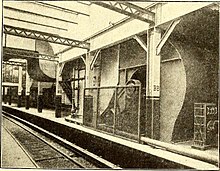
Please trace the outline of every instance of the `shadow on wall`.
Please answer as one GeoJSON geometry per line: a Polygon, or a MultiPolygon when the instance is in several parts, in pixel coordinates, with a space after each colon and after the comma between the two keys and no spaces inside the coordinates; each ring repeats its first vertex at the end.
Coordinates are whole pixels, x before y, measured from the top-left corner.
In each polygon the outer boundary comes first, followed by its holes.
{"type": "Polygon", "coordinates": [[[161,138],[160,136],[161,141],[169,142],[174,141],[181,141],[188,140],[193,138],[194,129],[193,125],[194,121],[194,103],[213,103],[217,104],[218,100],[218,70],[219,60],[218,43],[219,37],[215,35],[218,34],[218,12],[207,9],[203,9],[189,15],[184,18],[174,31],[169,40],[163,48],[161,54],[162,61],[165,59],[180,58],[179,60],[173,60],[168,62],[161,62],[161,101],[160,112],[161,116],[160,121],[161,126],[160,130],[161,138]]]}
{"type": "MultiPolygon", "coordinates": [[[[205,51],[198,50],[198,48],[194,48],[190,45],[180,45],[184,43],[178,42],[178,47],[181,59],[168,62],[161,63],[161,107],[160,105],[161,121],[161,140],[169,142],[172,141],[186,140],[193,137],[193,115],[194,117],[193,109],[194,103],[202,103],[209,102],[217,103],[218,81],[218,58],[217,54],[212,53],[205,51]],[[204,60],[206,56],[209,56],[208,60],[204,60]]],[[[173,49],[169,47],[166,44],[165,48],[173,49]]]]}

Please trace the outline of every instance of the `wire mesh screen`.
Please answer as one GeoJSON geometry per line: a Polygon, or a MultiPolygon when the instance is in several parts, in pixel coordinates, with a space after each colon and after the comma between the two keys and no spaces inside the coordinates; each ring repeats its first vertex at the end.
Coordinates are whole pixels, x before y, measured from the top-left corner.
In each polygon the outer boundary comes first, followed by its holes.
{"type": "Polygon", "coordinates": [[[138,139],[140,132],[140,93],[141,89],[139,85],[133,86],[126,86],[108,87],[86,88],[84,91],[84,124],[92,127],[96,129],[115,134],[134,139],[138,139]]]}

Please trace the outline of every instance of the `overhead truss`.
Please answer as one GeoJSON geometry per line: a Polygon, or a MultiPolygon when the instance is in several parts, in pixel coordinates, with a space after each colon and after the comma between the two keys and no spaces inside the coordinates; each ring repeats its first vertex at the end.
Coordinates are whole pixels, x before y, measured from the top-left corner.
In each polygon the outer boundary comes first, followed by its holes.
{"type": "Polygon", "coordinates": [[[16,27],[7,25],[4,25],[3,28],[4,33],[7,34],[21,37],[33,39],[38,40],[40,40],[52,43],[64,45],[74,47],[86,49],[89,49],[90,46],[89,43],[82,41],[72,39],[58,36],[58,35],[53,34],[39,31],[27,29],[25,28],[16,27]]]}
{"type": "Polygon", "coordinates": [[[127,15],[133,18],[138,19],[145,22],[152,24],[156,23],[155,22],[155,13],[152,12],[144,8],[138,6],[131,3],[120,1],[101,1],[103,2],[97,1],[92,1],[92,3],[117,12],[127,15]]]}
{"type": "Polygon", "coordinates": [[[56,56],[49,55],[43,54],[41,54],[35,51],[26,50],[22,49],[12,48],[4,47],[3,50],[3,60],[13,58],[19,58],[23,59],[34,58],[43,60],[52,61],[58,61],[58,57],[56,56]]]}
{"type": "Polygon", "coordinates": [[[20,66],[25,67],[26,65],[26,63],[22,62],[8,61],[3,61],[3,64],[7,65],[20,66]]]}

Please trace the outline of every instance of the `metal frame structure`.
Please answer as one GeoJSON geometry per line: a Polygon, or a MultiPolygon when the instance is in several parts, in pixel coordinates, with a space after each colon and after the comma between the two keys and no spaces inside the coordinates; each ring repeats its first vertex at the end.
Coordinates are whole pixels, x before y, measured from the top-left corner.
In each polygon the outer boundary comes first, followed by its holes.
{"type": "Polygon", "coordinates": [[[115,2],[111,1],[105,2],[92,1],[92,3],[103,7],[129,16],[133,18],[138,19],[145,22],[152,24],[156,23],[155,22],[155,13],[152,12],[148,10],[138,6],[131,3],[119,1],[118,3],[117,1],[115,2]],[[142,15],[146,14],[145,15],[145,16],[142,15]]]}
{"type": "MultiPolygon", "coordinates": [[[[128,22],[134,19],[135,18],[133,18],[129,16],[126,17],[119,21],[115,23],[114,24],[107,27],[102,30],[99,31],[90,36],[83,40],[84,41],[88,41],[108,32],[128,22]]],[[[152,9],[154,9],[156,5],[162,3],[160,2],[156,2],[158,3],[153,3],[147,7],[145,8],[141,8],[148,11],[152,11],[152,9]]],[[[65,48],[66,49],[60,51],[57,53],[55,54],[58,55],[64,53],[72,49],[72,47],[69,47],[65,48]]],[[[134,12],[138,14],[138,11],[134,12]]],[[[95,5],[95,2],[94,3],[95,5]]]]}
{"type": "Polygon", "coordinates": [[[162,48],[168,39],[171,34],[175,28],[179,23],[181,21],[181,17],[180,19],[174,20],[173,20],[166,30],[166,31],[158,44],[156,48],[156,54],[159,55],[161,51],[162,48]]]}
{"type": "Polygon", "coordinates": [[[50,28],[61,30],[68,31],[66,28],[63,28],[50,25],[40,23],[24,20],[11,17],[4,16],[5,20],[6,19],[17,21],[31,24],[36,25],[37,25],[50,28]]]}
{"type": "MultiPolygon", "coordinates": [[[[141,123],[140,125],[141,119],[141,110],[140,112],[141,104],[141,86],[139,85],[135,85],[129,86],[131,85],[127,85],[125,86],[113,86],[95,87],[90,87],[84,88],[83,95],[83,105],[85,104],[84,100],[85,102],[86,91],[93,91],[93,90],[97,91],[96,96],[95,98],[99,101],[98,99],[100,98],[99,93],[100,90],[113,90],[116,92],[118,92],[119,87],[120,88],[125,88],[123,89],[130,88],[138,88],[138,104],[137,115],[138,119],[137,130],[137,134],[133,134],[129,133],[124,132],[125,134],[130,135],[133,137],[140,143],[141,139],[141,123]]],[[[117,116],[119,114],[117,111],[117,106],[118,96],[121,96],[116,94],[115,92],[114,99],[115,99],[114,102],[113,123],[112,132],[110,132],[114,135],[120,135],[117,133],[121,132],[122,133],[124,131],[121,131],[116,128],[117,116]]],[[[92,123],[86,123],[88,124],[95,129],[99,129],[98,126],[98,114],[97,112],[99,107],[99,102],[97,102],[97,103],[95,107],[96,111],[92,117],[92,123]]],[[[85,122],[84,120],[83,122],[85,122]]]]}
{"type": "Polygon", "coordinates": [[[96,51],[94,56],[90,64],[90,69],[93,70],[95,63],[99,55],[101,50],[100,49],[96,51]]]}
{"type": "Polygon", "coordinates": [[[24,13],[36,16],[47,18],[63,22],[68,23],[75,24],[79,24],[70,20],[66,20],[61,18],[53,17],[54,16],[45,15],[38,13],[28,11],[20,9],[7,6],[4,6],[4,9],[8,9],[9,10],[18,12],[23,13],[24,13]]]}
{"type": "Polygon", "coordinates": [[[47,42],[59,44],[74,47],[86,49],[89,49],[89,43],[82,41],[71,39],[63,37],[49,33],[33,30],[17,27],[6,25],[4,25],[3,28],[4,33],[7,34],[21,37],[28,38],[32,39],[45,41],[47,42]]]}
{"type": "Polygon", "coordinates": [[[33,1],[35,2],[29,2],[32,3],[44,6],[55,9],[66,12],[71,14],[75,14],[78,15],[78,14],[86,16],[91,16],[88,14],[77,11],[65,8],[55,5],[53,5],[48,3],[37,1],[33,1]]]}
{"type": "Polygon", "coordinates": [[[6,65],[10,65],[19,66],[26,67],[26,63],[22,62],[8,61],[2,61],[3,66],[5,64],[6,65]]]}
{"type": "Polygon", "coordinates": [[[25,59],[29,58],[42,59],[40,60],[54,61],[58,62],[58,58],[59,57],[50,55],[42,54],[41,54],[35,51],[31,51],[22,49],[18,49],[5,47],[3,49],[3,59],[7,56],[11,56],[15,58],[25,58],[25,59]]]}

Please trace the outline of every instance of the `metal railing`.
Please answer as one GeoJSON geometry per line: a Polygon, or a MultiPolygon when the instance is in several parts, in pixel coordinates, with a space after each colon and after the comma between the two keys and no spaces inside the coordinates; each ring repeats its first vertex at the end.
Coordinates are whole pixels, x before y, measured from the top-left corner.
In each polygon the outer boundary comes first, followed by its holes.
{"type": "Polygon", "coordinates": [[[113,86],[101,87],[85,88],[83,96],[83,121],[84,125],[91,127],[97,130],[101,130],[112,134],[121,136],[137,140],[140,142],[141,130],[141,123],[140,125],[141,119],[141,85],[128,85],[126,86],[113,86]]]}

